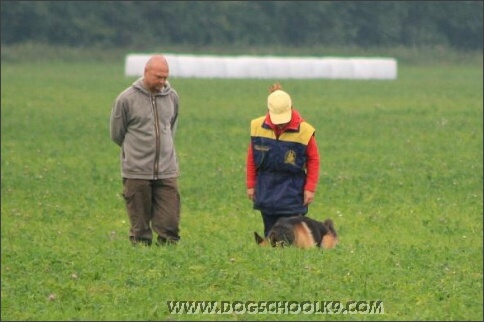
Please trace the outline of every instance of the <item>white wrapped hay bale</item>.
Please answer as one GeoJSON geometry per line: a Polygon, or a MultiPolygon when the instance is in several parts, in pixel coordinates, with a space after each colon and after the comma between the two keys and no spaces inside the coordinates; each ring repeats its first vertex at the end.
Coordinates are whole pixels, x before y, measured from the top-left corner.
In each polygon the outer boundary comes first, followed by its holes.
{"type": "MultiPolygon", "coordinates": [[[[165,56],[170,66],[170,77],[191,78],[225,78],[286,79],[315,79],[319,78],[336,79],[397,79],[397,61],[392,58],[372,58],[304,57],[249,56],[205,56],[166,54],[165,56]]],[[[144,66],[151,55],[143,54],[131,54],[126,56],[125,65],[125,76],[139,76],[143,75],[144,66]]]]}

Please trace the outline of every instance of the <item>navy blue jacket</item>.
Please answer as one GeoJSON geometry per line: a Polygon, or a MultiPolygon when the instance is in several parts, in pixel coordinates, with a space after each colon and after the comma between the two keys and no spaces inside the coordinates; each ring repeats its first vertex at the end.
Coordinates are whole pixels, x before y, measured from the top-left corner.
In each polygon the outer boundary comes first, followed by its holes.
{"type": "Polygon", "coordinates": [[[311,125],[303,121],[299,125],[297,130],[289,129],[284,132],[277,138],[273,130],[264,121],[266,116],[251,120],[251,141],[254,159],[257,169],[257,181],[255,189],[254,209],[260,210],[263,214],[274,215],[289,215],[306,214],[309,208],[304,205],[304,188],[306,176],[306,147],[315,131],[311,125]]]}

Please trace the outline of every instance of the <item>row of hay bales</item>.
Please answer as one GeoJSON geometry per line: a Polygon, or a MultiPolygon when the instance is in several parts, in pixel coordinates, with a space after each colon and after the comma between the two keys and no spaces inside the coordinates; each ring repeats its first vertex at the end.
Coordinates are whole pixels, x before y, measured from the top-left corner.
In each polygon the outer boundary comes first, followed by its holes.
{"type": "MultiPolygon", "coordinates": [[[[336,79],[374,79],[391,80],[397,78],[397,62],[394,58],[374,57],[370,58],[358,57],[349,58],[327,57],[291,57],[269,56],[221,56],[199,55],[165,54],[170,67],[170,77],[193,78],[226,78],[285,79],[315,79],[319,78],[336,79]]],[[[128,54],[125,60],[125,76],[141,76],[146,62],[151,54],[128,54]]]]}

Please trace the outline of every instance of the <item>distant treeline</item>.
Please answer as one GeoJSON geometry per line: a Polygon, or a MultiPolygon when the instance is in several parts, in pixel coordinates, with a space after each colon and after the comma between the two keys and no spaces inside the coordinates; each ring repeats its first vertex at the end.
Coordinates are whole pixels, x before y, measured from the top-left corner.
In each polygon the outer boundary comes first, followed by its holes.
{"type": "Polygon", "coordinates": [[[399,46],[414,47],[441,46],[466,50],[483,49],[483,1],[7,1],[1,0],[1,44],[6,45],[31,42],[78,47],[96,46],[149,48],[154,45],[235,46],[357,46],[365,48],[399,46]]]}

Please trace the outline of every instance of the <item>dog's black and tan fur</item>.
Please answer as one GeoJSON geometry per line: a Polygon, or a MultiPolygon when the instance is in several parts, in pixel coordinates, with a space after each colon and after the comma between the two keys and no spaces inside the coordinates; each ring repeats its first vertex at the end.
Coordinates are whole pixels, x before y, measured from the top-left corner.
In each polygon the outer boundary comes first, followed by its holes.
{"type": "Polygon", "coordinates": [[[274,247],[279,246],[286,246],[291,245],[302,248],[321,247],[327,249],[335,247],[338,242],[337,234],[332,220],[328,219],[322,222],[300,215],[299,216],[283,217],[279,219],[269,232],[267,238],[263,238],[254,232],[256,243],[262,246],[270,245],[274,247]]]}

